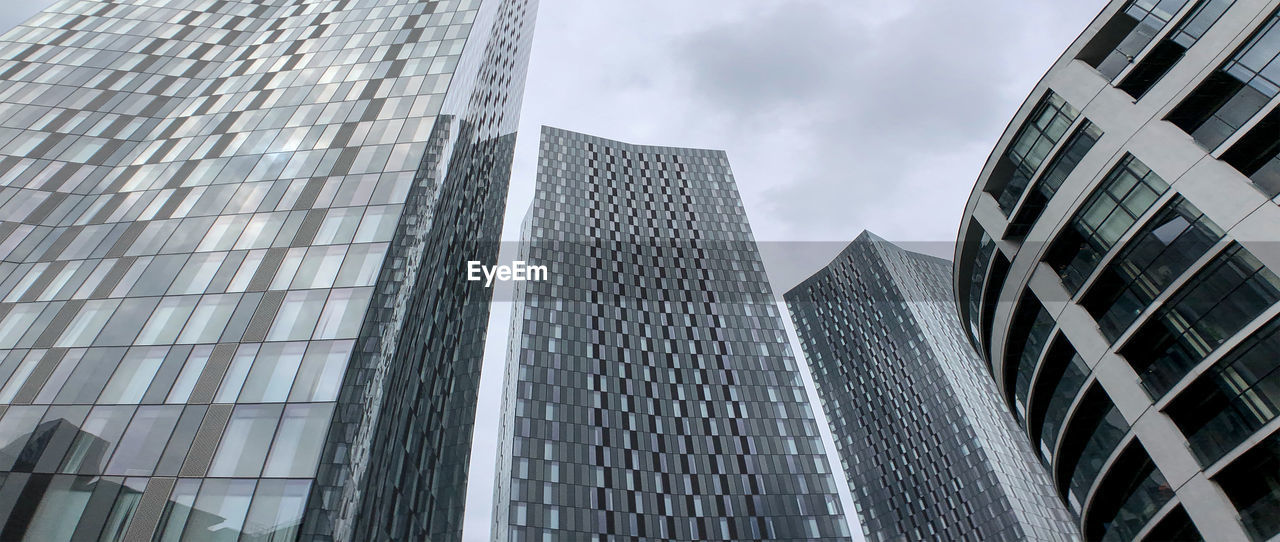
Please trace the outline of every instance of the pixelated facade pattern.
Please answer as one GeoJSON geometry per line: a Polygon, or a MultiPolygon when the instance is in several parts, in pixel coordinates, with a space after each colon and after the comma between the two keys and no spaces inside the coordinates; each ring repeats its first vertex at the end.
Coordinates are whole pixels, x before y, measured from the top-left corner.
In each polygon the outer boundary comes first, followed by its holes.
{"type": "Polygon", "coordinates": [[[950,261],[906,251],[868,232],[851,243],[830,264],[789,291],[785,297],[850,484],[866,540],[1074,540],[1079,537],[1048,478],[1000,400],[982,362],[970,346],[951,305],[950,261]]]}
{"type": "Polygon", "coordinates": [[[525,260],[549,268],[549,281],[520,283],[507,378],[494,520],[495,540],[849,540],[848,529],[811,409],[724,152],[632,145],[552,128],[543,128],[535,199],[525,224],[525,260]]]}
{"type": "Polygon", "coordinates": [[[1280,271],[1280,198],[1280,0],[1118,0],[1110,3],[1046,74],[1001,137],[968,202],[958,238],[955,272],[956,308],[1009,410],[1013,413],[1086,540],[1270,540],[1280,535],[1280,271]],[[1035,157],[1034,167],[1020,167],[1025,156],[1035,157]]]}
{"type": "Polygon", "coordinates": [[[448,265],[464,258],[493,261],[501,219],[534,4],[520,0],[273,0],[246,2],[227,0],[63,0],[0,38],[0,469],[0,538],[8,540],[255,540],[458,537],[478,361],[488,297],[418,270],[422,265],[448,265]]]}

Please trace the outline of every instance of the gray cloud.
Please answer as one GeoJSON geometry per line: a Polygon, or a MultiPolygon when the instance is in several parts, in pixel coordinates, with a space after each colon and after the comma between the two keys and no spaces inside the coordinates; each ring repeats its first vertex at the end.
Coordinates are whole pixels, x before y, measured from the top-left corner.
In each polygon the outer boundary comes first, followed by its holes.
{"type": "Polygon", "coordinates": [[[0,34],[5,33],[37,13],[54,4],[56,0],[20,0],[16,1],[10,0],[0,10],[0,34]]]}

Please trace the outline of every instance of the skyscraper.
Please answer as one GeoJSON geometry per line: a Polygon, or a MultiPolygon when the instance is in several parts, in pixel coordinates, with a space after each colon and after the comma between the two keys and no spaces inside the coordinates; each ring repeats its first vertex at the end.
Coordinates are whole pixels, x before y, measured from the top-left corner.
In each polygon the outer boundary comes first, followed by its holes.
{"type": "Polygon", "coordinates": [[[507,378],[496,500],[495,540],[516,541],[597,537],[614,540],[848,539],[849,534],[810,406],[724,152],[634,145],[552,128],[543,128],[535,199],[525,226],[525,261],[549,269],[549,280],[519,284],[507,378]]]}
{"type": "Polygon", "coordinates": [[[1004,409],[982,363],[968,343],[952,310],[949,261],[903,250],[866,231],[825,267],[789,291],[785,296],[856,501],[866,540],[1075,540],[1079,535],[1013,420],[1004,409]]]}
{"type": "Polygon", "coordinates": [[[1002,135],[968,202],[959,233],[954,279],[959,313],[1009,409],[1014,412],[1088,540],[1169,539],[1266,540],[1280,534],[1280,326],[1280,252],[1277,248],[1280,130],[1280,1],[1213,0],[1119,1],[1111,2],[1045,75],[1002,135]]]}
{"type": "Polygon", "coordinates": [[[0,538],[7,540],[129,539],[194,540],[458,539],[489,291],[465,280],[466,261],[495,261],[536,1],[525,0],[273,0],[249,2],[222,0],[69,0],[35,17],[0,40],[0,396],[0,538]]]}

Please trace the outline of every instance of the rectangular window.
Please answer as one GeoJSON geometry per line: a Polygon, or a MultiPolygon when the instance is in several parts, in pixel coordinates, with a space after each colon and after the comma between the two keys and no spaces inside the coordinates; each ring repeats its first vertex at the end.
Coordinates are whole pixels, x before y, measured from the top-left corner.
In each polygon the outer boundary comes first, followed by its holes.
{"type": "Polygon", "coordinates": [[[209,468],[209,475],[216,477],[256,477],[260,475],[284,405],[240,405],[236,406],[224,432],[217,451],[209,468]]]}
{"type": "Polygon", "coordinates": [[[1243,247],[1233,244],[1200,271],[1135,332],[1120,351],[1139,375],[1143,386],[1152,398],[1158,399],[1171,389],[1196,365],[1220,345],[1280,299],[1280,279],[1243,247]]]}
{"type": "Polygon", "coordinates": [[[1224,232],[1195,207],[1180,196],[1173,199],[1134,236],[1108,265],[1079,302],[1096,320],[1102,333],[1113,343],[1166,288],[1223,237],[1224,232]]]}
{"type": "Polygon", "coordinates": [[[1132,155],[1126,155],[1082,205],[1048,249],[1044,261],[1057,272],[1067,290],[1074,294],[1093,272],[1102,258],[1128,230],[1159,198],[1170,187],[1167,183],[1132,155]]]}
{"type": "Polygon", "coordinates": [[[1231,58],[1211,74],[1170,113],[1167,119],[1192,136],[1197,142],[1210,151],[1216,148],[1262,109],[1280,90],[1280,62],[1272,62],[1280,53],[1280,11],[1277,11],[1258,29],[1250,39],[1233,54],[1231,58]]]}

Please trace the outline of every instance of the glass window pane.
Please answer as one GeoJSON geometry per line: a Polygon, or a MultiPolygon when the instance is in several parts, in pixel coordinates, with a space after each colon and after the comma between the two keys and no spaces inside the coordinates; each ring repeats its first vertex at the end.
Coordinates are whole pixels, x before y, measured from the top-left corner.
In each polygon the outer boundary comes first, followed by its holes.
{"type": "Polygon", "coordinates": [[[130,406],[98,406],[91,411],[63,461],[60,473],[100,474],[114,449],[118,443],[136,407],[130,406]]]}
{"type": "Polygon", "coordinates": [[[182,297],[167,297],[162,299],[152,316],[136,340],[136,344],[141,345],[169,344],[174,343],[180,331],[199,300],[199,296],[186,296],[182,297]]]}
{"type": "Polygon", "coordinates": [[[323,308],[328,292],[321,290],[310,290],[306,291],[292,291],[288,293],[279,310],[273,325],[267,336],[269,341],[282,341],[305,340],[310,339],[313,330],[323,308]]]}
{"type": "Polygon", "coordinates": [[[354,338],[358,335],[372,292],[372,288],[362,288],[358,289],[336,289],[331,292],[327,303],[320,317],[315,334],[315,339],[337,339],[354,338]]]}
{"type": "Polygon", "coordinates": [[[271,442],[284,405],[236,405],[209,470],[209,476],[246,477],[256,477],[260,475],[271,442]]]}
{"type": "Polygon", "coordinates": [[[86,302],[78,314],[66,328],[57,342],[55,346],[64,347],[88,347],[120,303],[120,300],[94,300],[86,302]]]}
{"type": "Polygon", "coordinates": [[[235,356],[225,374],[214,401],[216,403],[235,403],[260,347],[260,344],[243,344],[238,349],[235,356]]]}
{"type": "Polygon", "coordinates": [[[285,402],[308,345],[304,342],[293,342],[291,343],[273,343],[263,344],[249,373],[238,401],[246,403],[273,402],[285,402]]]}
{"type": "Polygon", "coordinates": [[[372,244],[352,245],[335,280],[334,285],[338,287],[350,287],[369,286],[374,285],[388,245],[381,244],[372,244]]]}
{"type": "Polygon", "coordinates": [[[353,341],[338,341],[334,342],[312,343],[308,349],[288,400],[297,402],[318,401],[332,401],[336,400],[344,372],[353,347],[353,341]]]}
{"type": "Polygon", "coordinates": [[[184,408],[176,406],[159,406],[139,407],[106,470],[107,474],[134,476],[146,476],[151,475],[184,408]]]}
{"type": "MultiPolygon", "coordinates": [[[[188,520],[191,516],[201,481],[200,479],[179,479],[169,497],[157,531],[153,541],[158,542],[179,542],[188,520]]],[[[202,517],[195,521],[203,523],[208,522],[209,518],[202,517]]]]}
{"type": "Polygon", "coordinates": [[[298,533],[310,486],[309,480],[261,480],[258,485],[253,502],[243,529],[245,536],[254,541],[291,541],[298,538],[298,533]]]}
{"type": "Polygon", "coordinates": [[[241,294],[224,294],[220,295],[205,295],[192,313],[183,333],[177,340],[177,344],[210,343],[217,342],[233,313],[241,298],[241,294]]]}
{"type": "Polygon", "coordinates": [[[104,404],[139,403],[168,352],[168,347],[133,348],[128,352],[103,390],[98,402],[104,404]]]}
{"type": "Polygon", "coordinates": [[[237,542],[240,536],[256,484],[256,480],[230,480],[206,479],[201,487],[181,538],[185,542],[237,542]]]}
{"type": "Polygon", "coordinates": [[[325,439],[333,407],[332,403],[300,404],[288,405],[284,412],[263,476],[272,477],[308,478],[314,476],[325,439]]]}
{"type": "Polygon", "coordinates": [[[185,403],[188,399],[205,367],[212,353],[213,346],[198,346],[193,349],[183,368],[176,378],[172,389],[166,399],[165,403],[185,403]]]}

